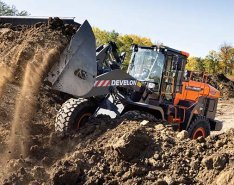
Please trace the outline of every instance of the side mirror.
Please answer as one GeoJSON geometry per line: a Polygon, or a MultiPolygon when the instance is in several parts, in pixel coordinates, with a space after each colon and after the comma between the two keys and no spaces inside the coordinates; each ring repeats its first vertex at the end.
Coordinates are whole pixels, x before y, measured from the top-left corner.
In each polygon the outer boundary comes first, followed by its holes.
{"type": "Polygon", "coordinates": [[[126,52],[122,52],[120,56],[121,62],[123,63],[125,59],[126,55],[126,52]]]}

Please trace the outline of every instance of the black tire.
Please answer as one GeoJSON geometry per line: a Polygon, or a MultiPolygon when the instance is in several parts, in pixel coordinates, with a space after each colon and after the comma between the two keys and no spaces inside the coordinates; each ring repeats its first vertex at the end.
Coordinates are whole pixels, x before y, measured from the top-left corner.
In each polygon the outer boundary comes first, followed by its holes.
{"type": "Polygon", "coordinates": [[[187,130],[190,138],[193,139],[195,139],[201,136],[205,138],[206,137],[210,135],[210,123],[208,119],[202,116],[196,116],[192,121],[192,122],[189,126],[187,130]]]}
{"type": "Polygon", "coordinates": [[[71,133],[77,130],[95,111],[97,107],[96,103],[87,99],[80,98],[78,99],[71,98],[64,103],[58,112],[56,117],[55,126],[55,132],[63,136],[69,135],[71,133]]]}

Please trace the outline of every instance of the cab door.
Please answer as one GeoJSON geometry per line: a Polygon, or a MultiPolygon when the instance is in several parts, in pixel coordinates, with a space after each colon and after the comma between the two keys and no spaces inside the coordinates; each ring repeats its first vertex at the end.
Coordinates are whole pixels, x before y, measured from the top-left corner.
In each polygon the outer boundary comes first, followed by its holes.
{"type": "Polygon", "coordinates": [[[184,79],[184,70],[186,62],[186,58],[180,55],[171,53],[172,54],[168,54],[166,58],[166,62],[165,69],[163,75],[161,89],[161,93],[163,100],[168,101],[166,102],[174,104],[173,103],[173,101],[175,97],[176,93],[178,93],[182,92],[182,88],[183,84],[182,83],[184,79]]]}

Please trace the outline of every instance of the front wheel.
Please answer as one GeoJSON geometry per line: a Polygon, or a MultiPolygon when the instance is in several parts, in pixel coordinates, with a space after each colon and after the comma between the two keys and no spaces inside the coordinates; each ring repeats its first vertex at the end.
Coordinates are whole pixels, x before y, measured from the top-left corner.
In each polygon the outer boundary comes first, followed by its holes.
{"type": "Polygon", "coordinates": [[[55,132],[63,136],[68,135],[72,132],[77,130],[78,129],[88,120],[90,116],[92,116],[95,111],[97,107],[96,103],[90,100],[81,98],[77,99],[71,98],[64,103],[58,112],[55,123],[55,132]]]}
{"type": "Polygon", "coordinates": [[[197,139],[199,137],[204,137],[204,138],[210,135],[210,123],[208,119],[202,116],[196,116],[196,117],[192,122],[187,130],[190,138],[193,139],[197,139]]]}

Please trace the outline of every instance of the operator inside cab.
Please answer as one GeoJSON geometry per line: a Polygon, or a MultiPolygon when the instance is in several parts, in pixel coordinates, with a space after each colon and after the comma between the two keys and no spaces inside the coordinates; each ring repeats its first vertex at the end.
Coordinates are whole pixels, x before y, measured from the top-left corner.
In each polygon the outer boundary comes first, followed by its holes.
{"type": "Polygon", "coordinates": [[[155,84],[155,90],[158,91],[159,91],[163,69],[164,63],[164,55],[160,52],[152,50],[144,49],[138,49],[140,50],[134,54],[132,62],[133,61],[135,62],[131,63],[129,70],[129,74],[140,81],[147,82],[151,82],[155,84]]]}

